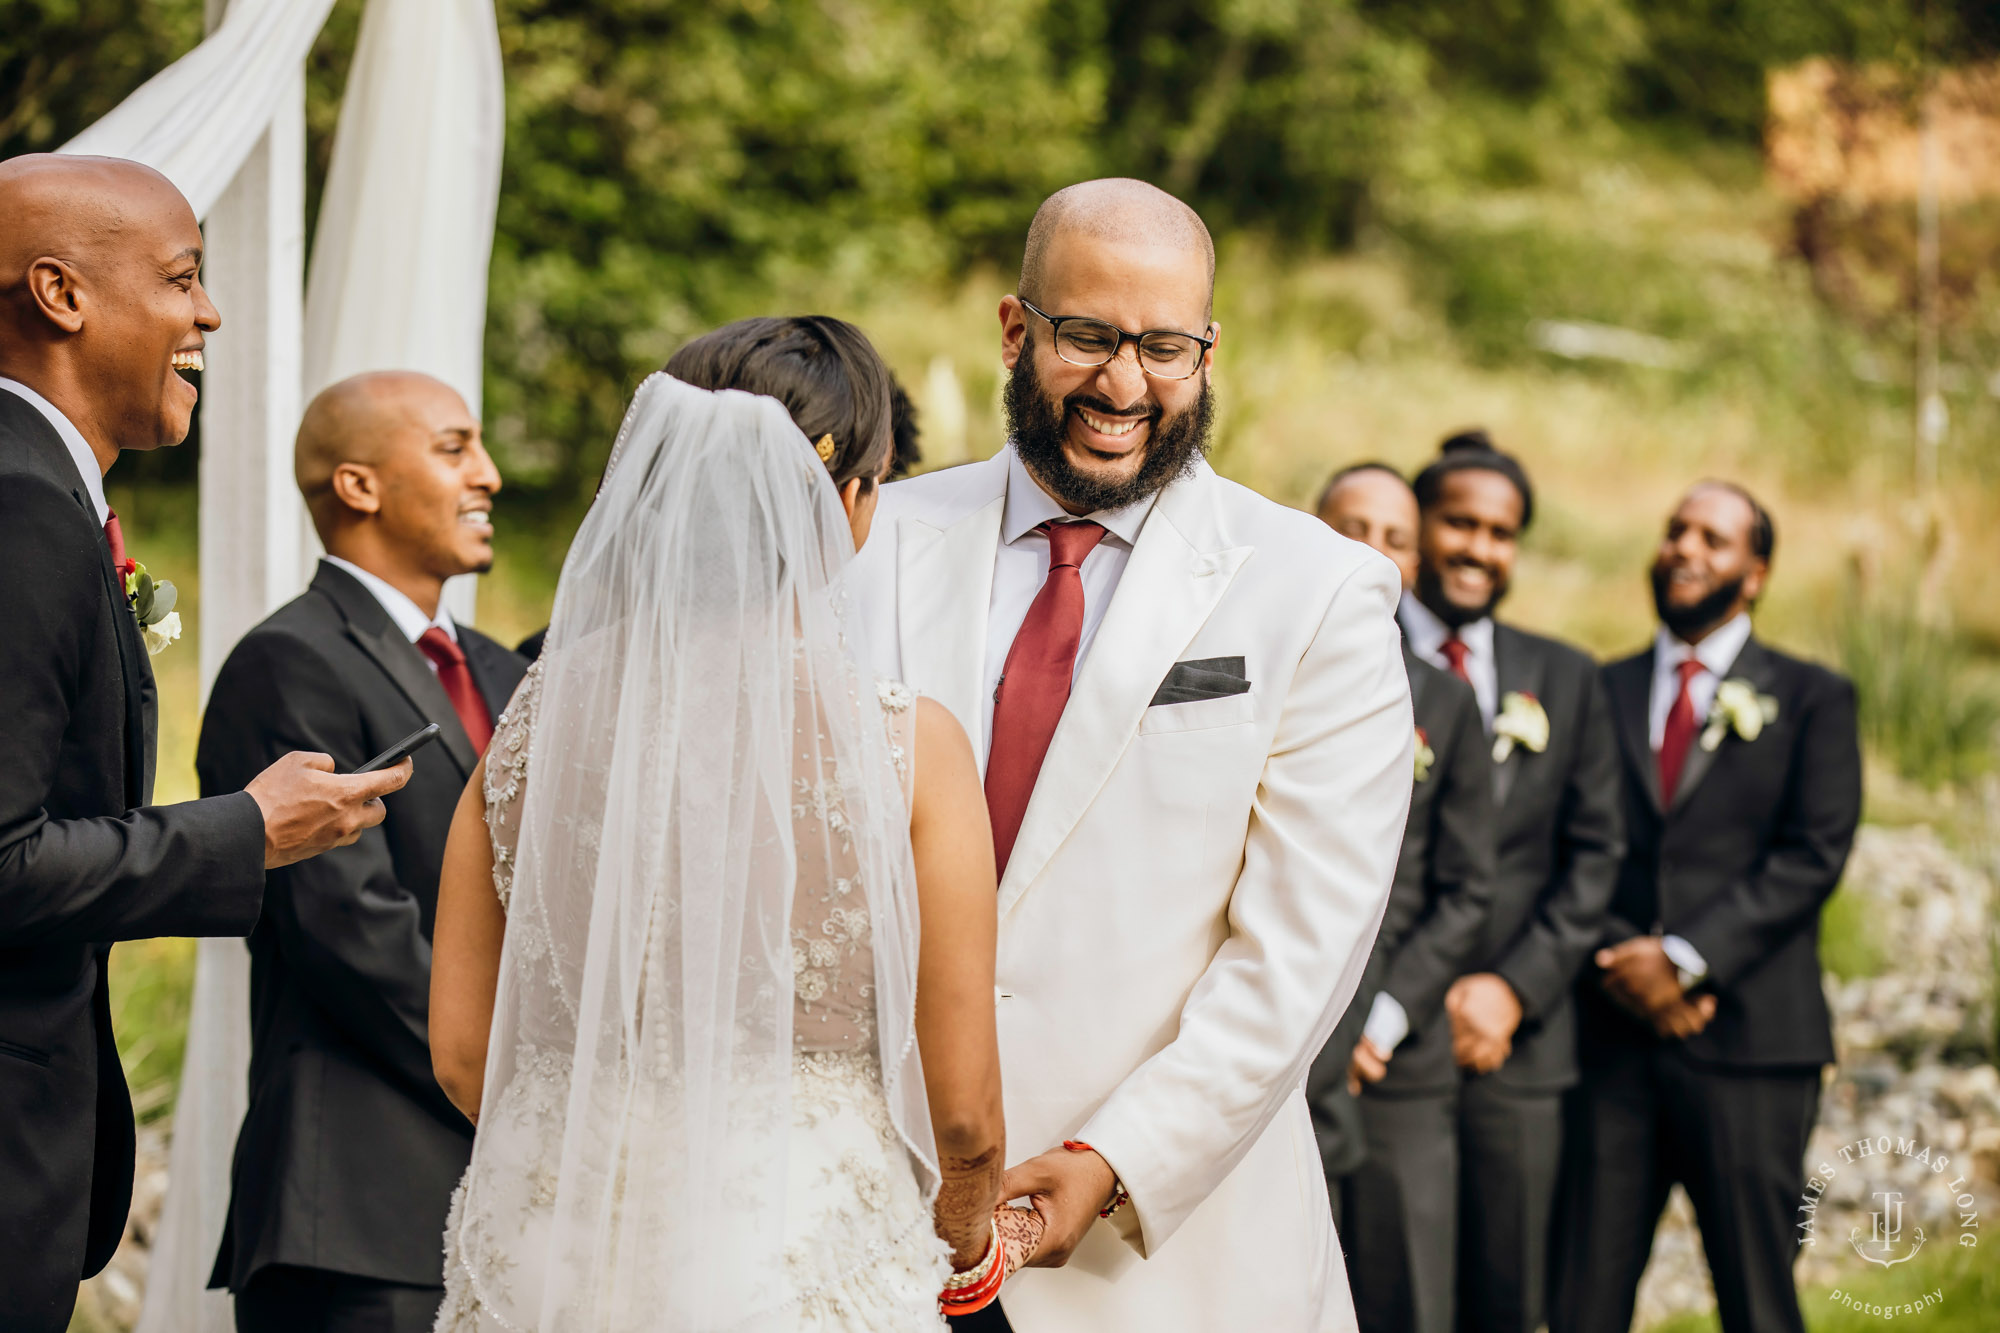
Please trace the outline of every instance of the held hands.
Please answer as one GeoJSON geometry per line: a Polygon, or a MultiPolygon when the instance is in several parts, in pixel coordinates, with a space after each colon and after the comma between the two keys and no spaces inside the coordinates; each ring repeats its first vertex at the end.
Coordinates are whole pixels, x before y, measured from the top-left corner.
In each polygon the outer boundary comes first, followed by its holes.
{"type": "Polygon", "coordinates": [[[1678,971],[1657,936],[1639,936],[1598,951],[1593,959],[1601,970],[1600,982],[1607,995],[1666,1039],[1684,1040],[1702,1031],[1715,1014],[1718,999],[1711,993],[1689,1000],[1680,984],[1678,971]]]}
{"type": "Polygon", "coordinates": [[[995,1210],[994,1221],[995,1233],[1005,1248],[1003,1258],[1005,1277],[1009,1277],[1032,1258],[1041,1246],[1046,1227],[1045,1219],[1032,1208],[1021,1208],[1003,1204],[995,1210]]]}
{"type": "Polygon", "coordinates": [[[1072,1151],[1058,1147],[1008,1169],[1002,1184],[1002,1199],[1027,1197],[1044,1228],[1039,1244],[1026,1266],[1062,1267],[1101,1211],[1111,1203],[1117,1178],[1109,1163],[1094,1151],[1072,1151]]]}
{"type": "Polygon", "coordinates": [[[1458,979],[1447,992],[1445,1006],[1452,1028],[1454,1057],[1460,1065],[1479,1073],[1489,1073],[1499,1068],[1511,1054],[1511,1040],[1522,1019],[1522,1007],[1511,986],[1498,975],[1490,972],[1469,974],[1458,979]]]}
{"type": "Polygon", "coordinates": [[[354,843],[365,829],[380,824],[386,814],[380,798],[402,788],[413,774],[413,762],[408,759],[391,768],[360,775],[337,775],[332,759],[324,753],[294,752],[284,755],[252,780],[244,790],[256,800],[265,820],[265,868],[272,869],[296,863],[336,847],[354,843]]]}
{"type": "Polygon", "coordinates": [[[1383,1051],[1373,1040],[1364,1035],[1359,1041],[1351,1055],[1348,1076],[1348,1087],[1351,1095],[1359,1095],[1364,1084],[1375,1084],[1385,1077],[1392,1052],[1383,1051]]]}

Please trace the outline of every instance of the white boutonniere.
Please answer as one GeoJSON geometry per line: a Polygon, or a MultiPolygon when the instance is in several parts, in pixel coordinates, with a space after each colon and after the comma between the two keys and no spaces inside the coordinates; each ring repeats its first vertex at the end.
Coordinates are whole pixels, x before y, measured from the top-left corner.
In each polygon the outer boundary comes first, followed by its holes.
{"type": "Polygon", "coordinates": [[[1551,731],[1546,711],[1534,695],[1524,691],[1512,691],[1504,695],[1494,725],[1493,763],[1504,763],[1518,746],[1532,753],[1545,752],[1551,731]]]}
{"type": "Polygon", "coordinates": [[[124,583],[129,607],[138,624],[149,656],[157,655],[182,635],[181,620],[176,610],[177,592],[174,584],[168,581],[156,581],[139,561],[127,559],[124,583]]]}
{"type": "Polygon", "coordinates": [[[1435,755],[1428,743],[1426,730],[1418,726],[1415,731],[1416,739],[1414,781],[1420,783],[1426,780],[1435,761],[1435,755]]]}
{"type": "Polygon", "coordinates": [[[1754,742],[1766,726],[1776,721],[1779,714],[1779,702],[1772,696],[1759,694],[1751,682],[1741,678],[1730,678],[1719,683],[1700,742],[1704,751],[1712,752],[1718,749],[1726,735],[1732,733],[1746,742],[1754,742]]]}

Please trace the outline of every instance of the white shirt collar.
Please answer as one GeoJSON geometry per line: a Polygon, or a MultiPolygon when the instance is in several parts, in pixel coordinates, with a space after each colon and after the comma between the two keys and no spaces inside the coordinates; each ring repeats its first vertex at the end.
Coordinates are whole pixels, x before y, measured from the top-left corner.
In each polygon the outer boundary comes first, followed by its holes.
{"type": "Polygon", "coordinates": [[[426,616],[413,600],[386,581],[349,561],[333,555],[324,555],[323,560],[349,574],[374,596],[407,639],[414,645],[433,624],[443,629],[454,642],[459,641],[456,627],[442,598],[435,619],[426,616]]]}
{"type": "Polygon", "coordinates": [[[1655,675],[1675,675],[1680,663],[1692,657],[1719,680],[1734,663],[1751,636],[1752,624],[1748,612],[1742,612],[1694,645],[1689,645],[1662,626],[1657,630],[1655,648],[1655,675]]]}
{"type": "MultiPolygon", "coordinates": [[[[1399,618],[1413,648],[1419,655],[1438,656],[1442,654],[1442,645],[1455,631],[1413,594],[1406,591],[1399,604],[1399,618]]],[[[1494,623],[1489,616],[1459,627],[1456,632],[1475,660],[1490,661],[1494,653],[1494,623]]]]}
{"type": "MultiPolygon", "coordinates": [[[[1017,452],[1009,444],[1007,448],[1008,480],[1001,535],[1004,542],[1011,545],[1043,523],[1051,521],[1070,521],[1078,518],[1061,507],[1027,471],[1017,452]]],[[[1156,493],[1118,509],[1097,511],[1084,517],[1103,526],[1109,535],[1134,547],[1156,497],[1156,493]]]]}
{"type": "Polygon", "coordinates": [[[102,469],[94,452],[80,432],[61,410],[26,385],[0,376],[0,388],[16,394],[40,412],[60,436],[72,457],[101,525],[108,520],[110,509],[104,493],[102,469]]]}

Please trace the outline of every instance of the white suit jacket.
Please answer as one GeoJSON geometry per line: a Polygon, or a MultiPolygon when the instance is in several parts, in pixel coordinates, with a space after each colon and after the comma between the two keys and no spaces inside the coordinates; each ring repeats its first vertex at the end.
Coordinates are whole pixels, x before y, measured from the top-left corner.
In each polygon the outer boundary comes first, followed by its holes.
{"type": "MultiPolygon", "coordinates": [[[[1354,1320],[1301,1081],[1359,982],[1391,885],[1413,776],[1414,727],[1395,619],[1399,577],[1387,560],[1311,518],[1218,477],[1204,465],[1160,494],[1117,587],[1046,755],[1000,890],[997,1005],[1010,1159],[1019,1161],[1076,1137],[1096,1146],[1129,1188],[1133,1205],[1092,1229],[1063,1270],[1026,1270],[1008,1282],[1001,1304],[1020,1333],[1351,1330],[1354,1320]],[[1248,693],[1148,706],[1176,661],[1241,656],[1248,693]]],[[[1005,455],[888,486],[854,574],[853,597],[877,669],[946,704],[980,750],[986,626],[1008,474],[1005,455]]]]}

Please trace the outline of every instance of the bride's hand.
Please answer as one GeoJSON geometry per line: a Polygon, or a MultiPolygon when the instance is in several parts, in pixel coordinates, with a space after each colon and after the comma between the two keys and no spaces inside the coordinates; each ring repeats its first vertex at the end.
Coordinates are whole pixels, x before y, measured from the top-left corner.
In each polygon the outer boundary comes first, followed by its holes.
{"type": "Polygon", "coordinates": [[[1032,1258],[1041,1243],[1046,1227],[1044,1218],[1033,1209],[1003,1205],[995,1210],[994,1219],[996,1231],[1004,1247],[1004,1273],[1009,1277],[1032,1258]]]}

